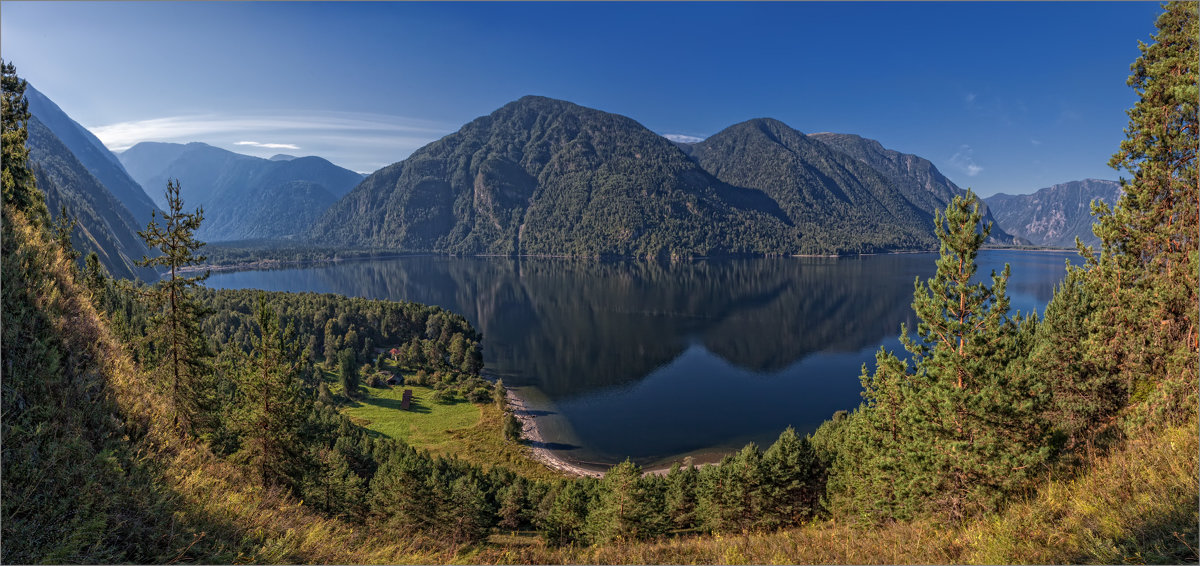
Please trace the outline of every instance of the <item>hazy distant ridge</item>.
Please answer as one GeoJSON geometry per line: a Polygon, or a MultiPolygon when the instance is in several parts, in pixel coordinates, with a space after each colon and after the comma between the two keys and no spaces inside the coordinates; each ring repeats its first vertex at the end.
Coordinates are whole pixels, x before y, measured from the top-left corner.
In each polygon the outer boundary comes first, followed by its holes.
{"type": "Polygon", "coordinates": [[[1086,179],[1058,184],[1039,190],[1033,194],[1019,195],[997,194],[985,199],[992,209],[999,224],[1011,233],[1027,239],[1037,245],[1055,247],[1074,248],[1077,235],[1086,245],[1096,245],[1100,242],[1091,231],[1095,218],[1091,215],[1090,203],[1095,198],[1113,205],[1121,194],[1120,183],[1108,180],[1086,179]]]}
{"type": "Polygon", "coordinates": [[[201,239],[212,241],[284,237],[305,231],[324,210],[361,181],[361,174],[339,167],[320,157],[283,158],[270,160],[239,154],[198,142],[186,144],[142,142],[122,153],[119,160],[143,186],[156,188],[155,199],[162,207],[162,191],[170,179],[180,180],[186,209],[203,206],[206,220],[197,234],[201,239]]]}

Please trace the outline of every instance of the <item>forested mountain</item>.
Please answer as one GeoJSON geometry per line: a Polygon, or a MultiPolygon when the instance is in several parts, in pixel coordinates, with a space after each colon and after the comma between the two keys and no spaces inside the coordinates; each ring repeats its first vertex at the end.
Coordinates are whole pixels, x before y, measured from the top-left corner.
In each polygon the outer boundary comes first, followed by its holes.
{"type": "Polygon", "coordinates": [[[1032,194],[1020,195],[997,194],[985,199],[992,209],[999,224],[1011,233],[1027,239],[1035,245],[1070,248],[1075,247],[1075,238],[1079,237],[1084,244],[1094,246],[1100,242],[1093,232],[1094,218],[1091,213],[1090,201],[1097,199],[1113,206],[1121,195],[1120,183],[1114,181],[1094,179],[1084,179],[1055,185],[1041,189],[1032,194]]]}
{"type": "Polygon", "coordinates": [[[152,212],[158,209],[141,185],[131,177],[122,164],[92,133],[73,120],[52,101],[33,87],[29,85],[26,90],[30,114],[38,119],[101,184],[127,208],[138,226],[144,228],[149,222],[152,212]]]}
{"type": "Polygon", "coordinates": [[[179,179],[183,189],[182,194],[187,208],[204,207],[205,223],[197,235],[203,240],[214,241],[283,237],[305,230],[315,218],[362,179],[362,175],[337,166],[324,159],[314,156],[286,159],[265,159],[239,154],[198,142],[183,144],[142,142],[122,153],[120,159],[132,176],[150,190],[157,202],[163,204],[161,191],[170,179],[179,179]]]}
{"type": "Polygon", "coordinates": [[[461,130],[422,148],[403,161],[376,172],[332,208],[315,224],[312,239],[346,245],[386,246],[397,249],[462,253],[493,253],[656,256],[669,254],[702,255],[725,253],[795,253],[793,229],[774,202],[760,192],[733,189],[711,177],[670,142],[628,118],[548,98],[526,96],[464,126],[461,130]]]}
{"type": "Polygon", "coordinates": [[[912,171],[880,171],[875,165],[810,138],[778,121],[763,119],[738,124],[697,144],[676,143],[660,137],[629,118],[547,98],[528,96],[514,102],[374,174],[330,210],[316,224],[311,237],[321,241],[419,251],[466,253],[605,255],[819,254],[931,249],[937,244],[930,229],[933,210],[943,206],[957,190],[923,159],[912,171]],[[940,193],[910,198],[925,181],[940,193]]]}
{"type": "MultiPolygon", "coordinates": [[[[815,133],[807,137],[817,140],[870,166],[887,178],[892,188],[899,191],[913,204],[927,215],[925,226],[932,222],[935,212],[942,210],[956,196],[964,195],[965,191],[947,178],[928,160],[916,155],[903,153],[883,147],[878,141],[851,134],[815,133]]],[[[983,206],[984,222],[992,222],[993,226],[987,243],[1006,245],[1022,243],[1000,227],[989,209],[983,206]]]]}
{"type": "Polygon", "coordinates": [[[877,249],[930,249],[937,244],[930,229],[929,216],[897,191],[887,177],[865,164],[806,136],[783,123],[772,119],[756,119],[736,124],[690,147],[690,155],[706,170],[722,181],[734,186],[762,191],[778,203],[798,230],[799,246],[804,250],[816,250],[823,246],[836,245],[842,251],[865,252],[877,249]]]}
{"type": "Polygon", "coordinates": [[[28,145],[33,171],[39,187],[46,194],[46,205],[56,218],[65,205],[68,214],[78,222],[71,236],[73,247],[84,254],[95,251],[103,266],[115,277],[140,279],[153,282],[159,278],[152,268],[137,267],[134,262],[148,255],[147,247],[136,232],[144,227],[117,197],[110,192],[106,187],[38,117],[30,117],[28,124],[28,145]]]}

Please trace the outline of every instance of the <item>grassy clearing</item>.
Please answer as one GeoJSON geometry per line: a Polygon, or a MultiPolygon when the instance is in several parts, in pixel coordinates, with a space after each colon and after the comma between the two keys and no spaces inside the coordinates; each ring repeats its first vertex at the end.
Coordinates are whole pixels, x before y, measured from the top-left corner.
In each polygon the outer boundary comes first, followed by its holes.
{"type": "Polygon", "coordinates": [[[451,431],[475,426],[480,420],[480,412],[476,405],[460,399],[444,404],[431,401],[434,389],[420,386],[397,386],[381,388],[362,387],[367,395],[342,412],[367,429],[392,438],[400,439],[411,445],[429,450],[435,453],[445,453],[453,451],[456,443],[451,431]],[[399,409],[404,389],[413,389],[413,400],[408,410],[399,409]]]}
{"type": "Polygon", "coordinates": [[[399,385],[392,387],[378,388],[362,387],[368,395],[342,411],[354,422],[373,432],[402,440],[410,445],[437,455],[453,456],[487,469],[498,464],[531,479],[550,479],[564,477],[561,473],[545,466],[533,459],[528,446],[505,440],[503,436],[503,411],[492,403],[473,404],[459,398],[450,403],[438,403],[431,400],[434,389],[420,386],[399,385]],[[401,400],[405,388],[413,390],[413,400],[408,411],[399,409],[401,400]]]}

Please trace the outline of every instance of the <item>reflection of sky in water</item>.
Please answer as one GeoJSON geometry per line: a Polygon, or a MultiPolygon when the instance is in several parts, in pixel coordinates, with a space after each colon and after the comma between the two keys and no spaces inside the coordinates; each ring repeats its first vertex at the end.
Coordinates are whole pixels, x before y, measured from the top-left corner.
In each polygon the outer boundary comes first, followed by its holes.
{"type": "MultiPolygon", "coordinates": [[[[916,329],[910,306],[914,278],[932,276],[936,254],[905,254],[836,259],[821,258],[701,261],[664,265],[635,262],[583,262],[481,258],[416,257],[319,265],[307,268],[212,274],[209,287],[324,292],[435,304],[464,315],[483,333],[487,369],[522,387],[531,408],[545,411],[543,433],[545,441],[573,447],[563,455],[586,462],[615,463],[627,456],[648,465],[685,453],[736,449],[750,440],[766,446],[788,425],[809,433],[836,410],[853,408],[861,401],[859,378],[863,362],[871,365],[879,346],[901,353],[897,335],[901,321],[916,329]]],[[[1007,262],[1013,266],[1007,290],[1014,310],[1043,312],[1064,272],[1064,259],[1079,263],[1076,253],[996,251],[981,251],[977,279],[986,280],[1007,262]]]]}

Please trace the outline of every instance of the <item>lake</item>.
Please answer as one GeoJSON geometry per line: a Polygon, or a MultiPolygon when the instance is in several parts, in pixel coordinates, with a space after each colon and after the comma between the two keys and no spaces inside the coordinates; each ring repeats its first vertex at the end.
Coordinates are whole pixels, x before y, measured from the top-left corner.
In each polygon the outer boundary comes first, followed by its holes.
{"type": "MultiPolygon", "coordinates": [[[[460,258],[424,256],[342,262],[284,269],[214,273],[206,283],[213,288],[253,288],[277,291],[307,291],[434,304],[466,316],[484,336],[485,372],[502,378],[534,410],[544,440],[562,457],[587,467],[603,468],[627,459],[652,468],[689,455],[702,463],[754,441],[765,449],[789,425],[807,434],[838,410],[855,408],[861,402],[859,377],[864,363],[872,367],[879,347],[902,351],[898,338],[901,322],[916,329],[911,304],[914,279],[932,276],[937,253],[824,258],[710,259],[678,262],[610,261],[534,258],[460,258]]],[[[1042,312],[1065,273],[1064,261],[1080,262],[1077,253],[985,250],[979,254],[980,278],[1012,265],[1008,291],[1014,310],[1042,312]]]]}

